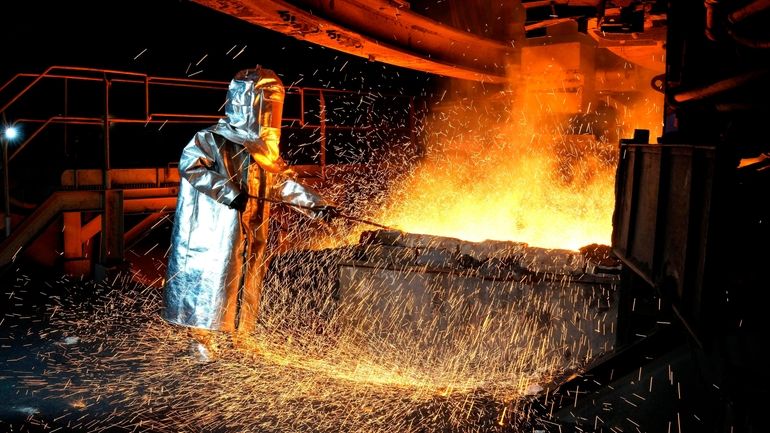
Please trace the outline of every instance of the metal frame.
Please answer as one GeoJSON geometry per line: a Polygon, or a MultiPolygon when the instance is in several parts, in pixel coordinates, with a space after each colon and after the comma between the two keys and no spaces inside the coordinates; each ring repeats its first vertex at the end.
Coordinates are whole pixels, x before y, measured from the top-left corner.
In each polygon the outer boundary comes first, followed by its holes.
{"type": "MultiPolygon", "coordinates": [[[[34,118],[16,118],[15,123],[39,125],[36,129],[9,154],[9,163],[32,141],[51,124],[106,126],[116,124],[209,124],[218,120],[222,115],[214,114],[159,113],[151,112],[150,89],[154,86],[177,87],[206,90],[221,90],[225,92],[229,83],[224,81],[200,80],[186,78],[154,77],[139,73],[102,69],[64,66],[51,66],[40,74],[21,73],[17,74],[0,87],[0,99],[4,90],[19,79],[32,78],[31,82],[0,108],[0,113],[4,113],[42,80],[49,79],[101,82],[105,83],[105,105],[104,116],[96,117],[70,116],[53,116],[46,119],[34,118]],[[139,84],[144,86],[144,117],[136,118],[112,117],[109,112],[110,89],[112,83],[139,84]],[[102,76],[90,76],[86,74],[99,74],[102,76]]],[[[340,94],[357,95],[370,95],[366,92],[310,87],[287,87],[287,94],[295,94],[300,96],[300,118],[284,117],[283,121],[289,125],[285,128],[319,128],[322,135],[320,154],[320,173],[326,173],[326,132],[332,130],[368,130],[369,126],[347,126],[330,124],[325,117],[327,96],[340,94]],[[320,102],[321,122],[314,125],[305,118],[305,99],[317,95],[320,102]]],[[[414,134],[415,99],[411,96],[378,93],[379,97],[401,98],[406,99],[409,107],[410,124],[409,128],[395,128],[404,130],[409,129],[412,145],[416,144],[414,134]]],[[[105,137],[105,169],[109,171],[109,133],[105,137]]],[[[65,89],[65,107],[68,95],[65,89]]]]}
{"type": "MultiPolygon", "coordinates": [[[[158,172],[150,173],[145,169],[113,169],[110,157],[110,126],[117,124],[210,124],[217,121],[222,115],[155,112],[151,111],[151,88],[156,87],[172,87],[203,90],[220,90],[224,94],[230,82],[183,78],[155,77],[140,73],[103,69],[66,66],[51,66],[40,74],[18,73],[0,87],[0,102],[13,85],[25,79],[32,79],[21,90],[10,96],[0,108],[2,116],[43,80],[55,80],[104,83],[103,115],[98,117],[76,116],[61,115],[44,118],[24,117],[13,120],[17,124],[37,125],[35,129],[9,154],[6,138],[2,136],[4,156],[3,162],[4,188],[8,190],[9,163],[24,150],[50,125],[91,125],[104,128],[103,159],[102,168],[95,170],[79,170],[72,173],[72,183],[63,179],[63,187],[75,191],[63,191],[55,193],[19,225],[17,233],[11,233],[9,223],[6,227],[7,236],[0,246],[0,266],[5,265],[48,224],[60,213],[65,213],[65,269],[74,273],[85,274],[91,263],[83,253],[82,244],[99,232],[103,232],[100,259],[100,265],[107,266],[120,262],[127,237],[135,238],[139,229],[175,208],[176,189],[158,186],[148,188],[136,185],[158,183],[158,172]],[[144,112],[139,117],[114,117],[109,113],[112,84],[132,84],[142,86],[144,95],[144,112]],[[149,217],[126,232],[123,226],[123,213],[150,213],[149,217]],[[103,216],[81,225],[83,211],[98,212],[103,216]],[[137,181],[130,184],[120,181],[127,176],[137,181]],[[80,182],[80,175],[86,175],[91,181],[80,182]],[[83,202],[83,194],[88,195],[87,203],[83,202]]],[[[287,94],[300,96],[300,117],[284,117],[285,128],[318,129],[321,135],[319,164],[296,167],[305,176],[315,176],[325,180],[327,173],[326,133],[331,130],[370,130],[372,126],[348,126],[331,124],[326,115],[328,96],[342,94],[365,96],[370,93],[308,87],[288,87],[287,94]],[[318,99],[320,114],[319,124],[315,124],[306,118],[305,108],[310,97],[318,99]]],[[[407,126],[399,129],[408,132],[411,143],[416,144],[414,97],[377,93],[379,97],[403,98],[408,105],[410,118],[407,126]]],[[[66,108],[70,97],[69,86],[65,85],[63,93],[66,108]]],[[[10,218],[9,206],[10,196],[5,195],[6,219],[10,218]]]]}

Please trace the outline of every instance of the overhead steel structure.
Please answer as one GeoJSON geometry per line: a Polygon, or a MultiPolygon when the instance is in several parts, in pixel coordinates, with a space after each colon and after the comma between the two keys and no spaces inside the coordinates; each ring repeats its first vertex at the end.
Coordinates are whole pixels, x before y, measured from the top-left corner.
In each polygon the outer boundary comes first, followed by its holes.
{"type": "Polygon", "coordinates": [[[451,77],[477,81],[501,83],[506,81],[505,64],[513,57],[514,49],[511,45],[451,27],[409,10],[407,2],[387,0],[294,0],[290,2],[281,0],[195,0],[195,2],[259,26],[273,30],[298,39],[341,51],[353,55],[398,66],[451,77]]]}

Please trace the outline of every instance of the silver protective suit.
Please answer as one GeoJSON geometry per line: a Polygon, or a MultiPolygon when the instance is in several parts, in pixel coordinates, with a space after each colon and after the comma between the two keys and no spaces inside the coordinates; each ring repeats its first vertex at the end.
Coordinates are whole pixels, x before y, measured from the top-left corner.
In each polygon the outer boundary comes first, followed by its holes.
{"type": "MultiPolygon", "coordinates": [[[[191,327],[225,331],[253,329],[256,324],[262,282],[266,268],[264,255],[268,232],[269,202],[257,199],[249,199],[243,212],[229,207],[240,193],[287,202],[307,207],[317,207],[329,205],[315,191],[296,182],[280,157],[278,147],[284,90],[281,80],[270,70],[258,68],[239,72],[230,83],[224,118],[215,125],[198,132],[184,149],[179,163],[180,183],[164,292],[165,301],[164,318],[172,323],[191,327]]],[[[317,216],[315,211],[303,208],[302,212],[312,217],[317,216]]]]}

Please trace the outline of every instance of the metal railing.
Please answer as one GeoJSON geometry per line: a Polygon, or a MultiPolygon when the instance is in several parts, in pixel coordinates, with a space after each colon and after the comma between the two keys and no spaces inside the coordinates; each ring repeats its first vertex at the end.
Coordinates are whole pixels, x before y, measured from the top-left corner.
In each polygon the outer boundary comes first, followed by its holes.
{"type": "MultiPolygon", "coordinates": [[[[34,125],[34,129],[3,160],[4,177],[8,180],[9,162],[13,160],[46,130],[53,125],[90,125],[103,128],[102,159],[101,166],[104,190],[111,189],[110,174],[112,165],[110,155],[110,126],[118,124],[194,124],[212,124],[222,116],[218,114],[198,114],[158,111],[153,110],[154,102],[164,97],[154,95],[153,90],[163,88],[221,92],[223,102],[229,82],[184,78],[156,77],[141,73],[93,68],[66,66],[51,66],[40,74],[18,73],[0,87],[0,114],[7,126],[9,120],[14,124],[34,125]],[[34,89],[51,80],[64,81],[63,101],[64,113],[49,115],[22,115],[14,119],[10,114],[34,89]],[[68,92],[69,83],[101,83],[103,102],[93,115],[69,115],[68,108],[74,96],[68,92]],[[142,110],[131,116],[112,115],[111,106],[115,85],[140,86],[143,100],[142,110]],[[14,93],[12,89],[22,87],[14,93]]],[[[307,87],[288,87],[286,99],[299,97],[298,112],[293,116],[287,116],[284,109],[283,128],[311,129],[319,134],[317,172],[321,178],[326,177],[328,132],[335,130],[364,131],[379,127],[375,120],[378,114],[371,103],[364,103],[364,113],[359,113],[358,120],[350,124],[335,123],[334,116],[330,116],[329,100],[341,97],[359,97],[361,102],[382,98],[402,99],[407,115],[407,120],[390,128],[402,131],[415,145],[415,106],[413,97],[401,95],[389,95],[331,89],[307,87]],[[308,106],[317,107],[319,113],[314,113],[308,106]]],[[[8,194],[9,182],[5,181],[4,185],[6,213],[7,218],[10,198],[8,194]]],[[[3,137],[4,150],[9,152],[8,141],[3,137]]],[[[55,100],[47,97],[47,105],[53,104],[55,100]]]]}

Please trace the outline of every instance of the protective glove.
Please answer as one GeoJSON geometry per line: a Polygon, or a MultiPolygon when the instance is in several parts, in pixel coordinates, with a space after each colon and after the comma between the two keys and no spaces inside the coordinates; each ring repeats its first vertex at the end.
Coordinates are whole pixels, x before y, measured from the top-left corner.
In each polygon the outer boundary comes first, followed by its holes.
{"type": "Polygon", "coordinates": [[[321,206],[312,208],[316,212],[315,218],[327,223],[331,222],[335,218],[340,217],[340,212],[335,206],[329,205],[321,206]]]}
{"type": "Polygon", "coordinates": [[[238,211],[242,212],[245,210],[248,199],[247,194],[241,193],[236,196],[228,206],[232,209],[238,210],[238,211]]]}

